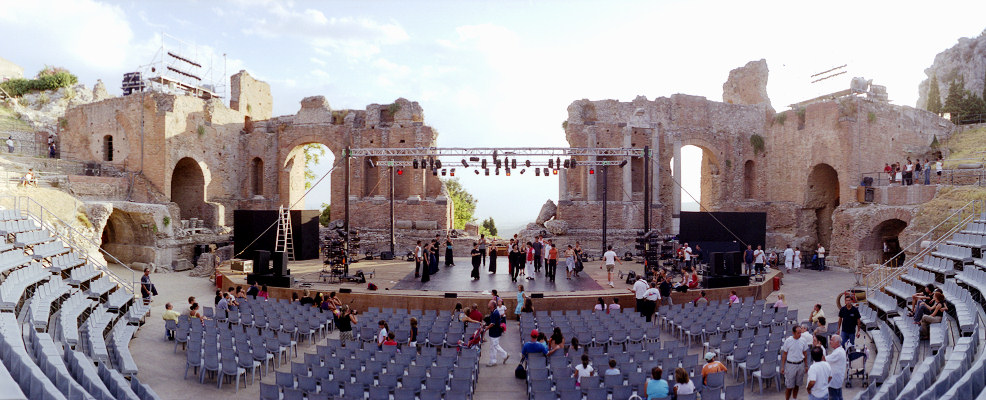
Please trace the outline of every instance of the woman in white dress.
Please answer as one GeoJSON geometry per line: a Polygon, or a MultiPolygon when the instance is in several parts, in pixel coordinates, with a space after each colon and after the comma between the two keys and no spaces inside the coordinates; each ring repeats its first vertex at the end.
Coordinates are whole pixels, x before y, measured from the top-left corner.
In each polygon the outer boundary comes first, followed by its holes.
{"type": "Polygon", "coordinates": [[[524,274],[527,280],[534,279],[534,252],[533,243],[528,242],[525,247],[525,256],[526,254],[525,263],[524,274]]]}
{"type": "Polygon", "coordinates": [[[801,252],[799,247],[796,247],[794,253],[794,258],[793,263],[794,261],[794,269],[796,270],[800,269],[801,265],[801,252]]]}

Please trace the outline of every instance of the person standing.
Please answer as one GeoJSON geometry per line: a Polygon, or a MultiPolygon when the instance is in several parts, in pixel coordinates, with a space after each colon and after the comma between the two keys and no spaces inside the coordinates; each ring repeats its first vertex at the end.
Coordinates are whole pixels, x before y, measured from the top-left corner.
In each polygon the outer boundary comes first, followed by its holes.
{"type": "Polygon", "coordinates": [[[847,367],[847,355],[844,348],[841,345],[841,340],[839,335],[833,335],[829,337],[828,344],[830,351],[825,357],[825,361],[829,364],[832,373],[828,388],[828,396],[829,400],[843,400],[842,393],[842,388],[846,377],[847,367]]]}
{"type": "Polygon", "coordinates": [[[832,370],[830,366],[824,359],[824,350],[820,347],[812,347],[810,354],[813,362],[807,372],[808,383],[806,389],[809,395],[809,400],[828,400],[829,396],[829,385],[832,378],[832,370]]]}
{"type": "Polygon", "coordinates": [[[566,279],[571,279],[571,275],[574,270],[575,266],[575,259],[574,261],[575,253],[572,245],[568,245],[567,249],[565,250],[566,264],[566,279]]]}
{"type": "Polygon", "coordinates": [[[658,288],[661,298],[661,305],[673,305],[671,295],[673,288],[672,278],[671,273],[665,276],[663,281],[659,283],[658,288]]]}
{"type": "Polygon", "coordinates": [[[939,157],[936,162],[935,165],[935,170],[937,177],[937,185],[941,185],[941,180],[943,169],[943,162],[941,157],[939,157]]]}
{"type": "Polygon", "coordinates": [[[485,234],[481,234],[481,238],[480,239],[478,248],[481,254],[481,265],[484,266],[486,265],[487,247],[487,239],[485,238],[485,234]]]}
{"type": "Polygon", "coordinates": [[[535,251],[532,242],[527,242],[526,246],[524,251],[525,255],[524,274],[526,279],[530,280],[534,280],[534,269],[535,251]]]}
{"type": "Polygon", "coordinates": [[[555,246],[555,243],[548,238],[548,270],[547,274],[549,279],[553,282],[555,281],[555,274],[558,273],[558,250],[555,246]]]}
{"type": "Polygon", "coordinates": [[[858,334],[857,328],[862,326],[861,321],[861,314],[852,301],[848,301],[840,310],[838,324],[840,328],[840,333],[842,340],[842,345],[845,346],[847,342],[855,346],[855,339],[858,334]]]}
{"type": "Polygon", "coordinates": [[[454,259],[453,250],[453,245],[450,239],[446,239],[445,248],[445,266],[450,267],[454,266],[453,257],[454,259]]]}
{"type": "Polygon", "coordinates": [[[489,318],[489,324],[485,327],[488,330],[491,341],[490,354],[490,360],[487,366],[494,366],[497,362],[497,357],[498,353],[504,355],[503,362],[505,364],[510,355],[504,350],[500,344],[500,340],[503,333],[502,323],[504,322],[503,318],[495,301],[491,299],[489,306],[491,310],[489,318]]]}
{"type": "Polygon", "coordinates": [[[155,286],[150,279],[150,269],[145,267],[143,275],[140,279],[141,292],[143,300],[144,305],[149,305],[152,300],[152,296],[156,296],[158,293],[155,286]]]}
{"type": "Polygon", "coordinates": [[[495,274],[497,268],[496,264],[497,254],[497,248],[494,240],[490,240],[490,245],[488,250],[489,254],[489,274],[495,274]]]}
{"type": "Polygon", "coordinates": [[[926,158],[924,164],[924,184],[926,185],[930,185],[930,178],[932,165],[929,160],[930,159],[926,158]]]}
{"type": "Polygon", "coordinates": [[[579,272],[584,269],[583,259],[584,261],[584,254],[583,250],[579,241],[576,242],[574,249],[575,254],[574,255],[575,266],[574,271],[574,276],[579,278],[579,272]]]}
{"type": "Polygon", "coordinates": [[[751,275],[753,274],[754,260],[755,262],[754,250],[752,249],[752,245],[747,245],[747,249],[744,252],[744,274],[751,275]]]}
{"type": "Polygon", "coordinates": [[[643,275],[638,276],[637,280],[629,290],[635,295],[636,303],[635,302],[636,311],[642,316],[646,317],[645,310],[645,293],[649,287],[649,285],[643,275]]]}
{"type": "Polygon", "coordinates": [[[826,269],[825,260],[826,249],[823,247],[821,243],[819,243],[816,251],[818,260],[818,267],[820,271],[822,271],[826,269]]]}
{"type": "Polygon", "coordinates": [[[522,310],[524,303],[525,299],[524,284],[519,284],[517,288],[517,304],[515,307],[515,314],[519,316],[522,310]]]}
{"type": "Polygon", "coordinates": [[[790,273],[793,267],[794,252],[791,248],[789,243],[783,253],[784,260],[784,264],[786,272],[790,273]]]}
{"type": "Polygon", "coordinates": [[[542,252],[544,248],[543,238],[539,234],[535,240],[532,244],[530,244],[533,250],[533,267],[535,273],[539,273],[541,268],[542,257],[542,252]]]}
{"type": "Polygon", "coordinates": [[[414,250],[415,266],[415,273],[414,277],[419,279],[420,275],[420,270],[422,262],[422,244],[420,240],[416,241],[416,246],[414,250]]]}
{"type": "Polygon", "coordinates": [[[609,245],[606,251],[603,256],[605,267],[607,272],[608,282],[611,287],[615,287],[614,283],[612,279],[612,274],[618,261],[622,266],[622,261],[618,258],[616,253],[613,250],[612,245],[609,245]]]}
{"type": "Polygon", "coordinates": [[[646,322],[651,322],[658,303],[661,299],[661,295],[659,290],[654,282],[651,282],[648,289],[644,293],[644,314],[646,322]]]}
{"type": "Polygon", "coordinates": [[[473,268],[472,267],[471,277],[475,280],[479,280],[480,276],[479,270],[480,266],[481,258],[481,253],[478,247],[479,245],[478,243],[474,243],[473,248],[470,253],[472,260],[471,259],[473,268]]]}
{"type": "Polygon", "coordinates": [[[796,326],[792,329],[793,335],[785,339],[781,348],[781,372],[784,377],[785,387],[785,400],[790,400],[793,395],[796,400],[800,384],[804,381],[808,368],[806,361],[808,346],[801,338],[801,326],[796,326]]]}
{"type": "Polygon", "coordinates": [[[522,257],[522,253],[520,252],[518,244],[514,243],[511,247],[508,257],[508,264],[512,282],[516,282],[519,274],[519,261],[522,257]]]}
{"type": "Polygon", "coordinates": [[[802,255],[799,247],[795,247],[794,254],[794,260],[793,258],[794,267],[795,271],[799,271],[801,267],[802,260],[801,259],[802,255]]]}
{"type": "Polygon", "coordinates": [[[432,253],[430,244],[425,244],[421,249],[422,258],[421,262],[422,266],[421,273],[421,282],[424,283],[430,281],[430,272],[431,270],[430,257],[432,253]]]}
{"type": "Polygon", "coordinates": [[[754,265],[756,273],[765,273],[766,256],[765,252],[762,250],[762,246],[758,245],[756,250],[754,252],[754,265]]]}
{"type": "Polygon", "coordinates": [[[12,138],[12,136],[8,136],[8,137],[5,142],[7,146],[8,149],[8,153],[13,153],[15,148],[15,143],[12,138]]]}
{"type": "Polygon", "coordinates": [[[357,314],[355,310],[351,310],[348,305],[343,305],[340,309],[340,314],[336,319],[336,327],[338,328],[341,345],[345,347],[346,343],[354,340],[352,329],[353,323],[358,323],[357,314]]]}
{"type": "Polygon", "coordinates": [[[691,267],[692,253],[692,249],[689,245],[688,243],[685,243],[683,247],[683,252],[685,267],[691,267]]]}

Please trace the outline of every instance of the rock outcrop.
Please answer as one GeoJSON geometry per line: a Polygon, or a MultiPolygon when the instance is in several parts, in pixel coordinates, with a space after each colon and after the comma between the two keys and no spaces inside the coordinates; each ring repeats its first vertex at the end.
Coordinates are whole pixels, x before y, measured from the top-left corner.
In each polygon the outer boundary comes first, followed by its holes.
{"type": "Polygon", "coordinates": [[[954,46],[936,55],[933,64],[924,71],[927,78],[919,84],[919,97],[915,106],[921,109],[927,109],[927,96],[931,77],[936,77],[939,83],[939,87],[942,104],[947,96],[950,82],[960,78],[964,80],[966,89],[978,95],[983,94],[984,84],[984,76],[986,76],[986,29],[982,34],[975,38],[960,38],[954,46]]]}
{"type": "Polygon", "coordinates": [[[539,225],[544,225],[548,221],[556,216],[557,210],[557,206],[553,201],[549,199],[542,207],[536,220],[535,223],[539,225]]]}
{"type": "Polygon", "coordinates": [[[768,78],[768,68],[765,58],[758,61],[750,61],[745,66],[734,69],[730,71],[728,79],[723,85],[723,102],[732,104],[751,105],[764,104],[771,105],[766,89],[768,78]]]}
{"type": "Polygon", "coordinates": [[[544,226],[547,231],[555,235],[563,235],[567,233],[568,227],[568,223],[565,221],[557,220],[553,220],[545,221],[544,226]]]}

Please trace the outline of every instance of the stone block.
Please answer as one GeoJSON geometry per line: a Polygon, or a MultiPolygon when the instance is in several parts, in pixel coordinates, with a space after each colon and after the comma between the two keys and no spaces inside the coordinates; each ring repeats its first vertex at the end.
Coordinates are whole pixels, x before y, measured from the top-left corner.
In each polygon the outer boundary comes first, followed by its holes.
{"type": "Polygon", "coordinates": [[[185,271],[193,269],[194,265],[189,260],[185,259],[180,259],[172,261],[172,269],[175,271],[185,271]]]}
{"type": "Polygon", "coordinates": [[[421,196],[419,195],[412,195],[407,198],[407,204],[411,205],[415,205],[420,203],[421,201],[421,196]]]}
{"type": "Polygon", "coordinates": [[[414,221],[414,228],[420,230],[433,230],[438,228],[438,224],[437,221],[414,221]]]}
{"type": "Polygon", "coordinates": [[[541,225],[547,221],[555,217],[557,212],[557,207],[553,201],[549,199],[542,207],[536,220],[535,223],[541,225]]]}
{"type": "Polygon", "coordinates": [[[479,235],[479,225],[475,223],[471,222],[469,222],[465,224],[465,234],[466,236],[475,237],[479,235]]]}
{"type": "Polygon", "coordinates": [[[745,66],[734,69],[730,71],[728,79],[723,85],[723,102],[728,103],[746,105],[765,104],[769,105],[770,101],[766,89],[768,77],[768,70],[766,60],[762,59],[761,60],[748,62],[745,66]]]}
{"type": "Polygon", "coordinates": [[[544,226],[546,230],[555,235],[563,235],[567,233],[568,227],[568,223],[565,221],[557,220],[553,220],[545,221],[544,226]]]}
{"type": "Polygon", "coordinates": [[[396,220],[395,223],[395,228],[398,229],[412,229],[413,225],[413,222],[409,220],[396,220]]]}

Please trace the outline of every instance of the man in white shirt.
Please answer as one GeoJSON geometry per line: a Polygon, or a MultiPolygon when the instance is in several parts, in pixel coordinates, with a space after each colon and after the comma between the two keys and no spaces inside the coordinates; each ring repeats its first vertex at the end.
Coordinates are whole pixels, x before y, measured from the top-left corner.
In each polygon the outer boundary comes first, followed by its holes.
{"type": "Polygon", "coordinates": [[[615,268],[616,263],[618,262],[622,265],[622,261],[618,258],[616,253],[612,250],[612,244],[607,247],[608,250],[604,253],[603,257],[605,265],[607,272],[608,280],[610,287],[615,287],[614,283],[612,279],[612,273],[615,268]]]}
{"type": "Polygon", "coordinates": [[[807,373],[808,384],[806,388],[809,395],[809,400],[828,400],[829,393],[828,392],[829,384],[832,377],[832,371],[830,366],[824,359],[824,353],[821,347],[814,347],[811,351],[811,356],[813,362],[807,373]]]}
{"type": "Polygon", "coordinates": [[[792,269],[793,265],[794,256],[794,252],[791,248],[789,243],[786,249],[783,253],[786,272],[790,273],[792,269]]]}
{"type": "Polygon", "coordinates": [[[421,241],[418,240],[414,251],[415,263],[415,278],[419,278],[420,276],[419,272],[421,267],[422,257],[423,256],[422,251],[421,241]]]}
{"type": "Polygon", "coordinates": [[[643,276],[639,276],[637,280],[633,285],[633,288],[629,290],[635,294],[636,302],[636,309],[641,315],[646,317],[644,306],[644,299],[645,293],[649,287],[648,283],[643,276]]]}
{"type": "Polygon", "coordinates": [[[649,287],[644,293],[644,300],[646,313],[645,317],[647,322],[652,322],[652,317],[657,307],[657,303],[661,300],[660,292],[656,284],[652,282],[649,287]]]}
{"type": "Polygon", "coordinates": [[[819,243],[817,251],[818,262],[818,266],[819,270],[825,270],[825,257],[826,249],[821,245],[823,244],[819,243]]]}
{"type": "Polygon", "coordinates": [[[754,252],[754,258],[755,270],[760,273],[765,272],[766,255],[764,251],[762,250],[762,246],[758,245],[756,250],[754,252]]]}
{"type": "Polygon", "coordinates": [[[692,249],[689,245],[688,243],[685,243],[683,247],[684,247],[683,254],[684,255],[685,267],[691,267],[691,263],[693,250],[692,249]]]}
{"type": "Polygon", "coordinates": [[[8,136],[8,138],[5,142],[8,148],[8,153],[13,153],[15,148],[15,144],[12,138],[12,136],[8,136]]]}
{"type": "Polygon", "coordinates": [[[807,365],[806,361],[808,347],[801,338],[801,327],[797,326],[792,329],[793,335],[785,339],[782,345],[781,350],[782,354],[780,371],[784,377],[785,387],[785,400],[790,400],[792,396],[796,399],[800,384],[804,381],[807,370],[807,365]]]}
{"type": "Polygon", "coordinates": [[[829,400],[843,400],[842,393],[842,388],[846,377],[847,365],[847,356],[845,350],[841,345],[841,337],[838,335],[832,335],[829,339],[829,344],[830,352],[825,358],[831,369],[831,379],[828,386],[828,392],[829,400]]]}

